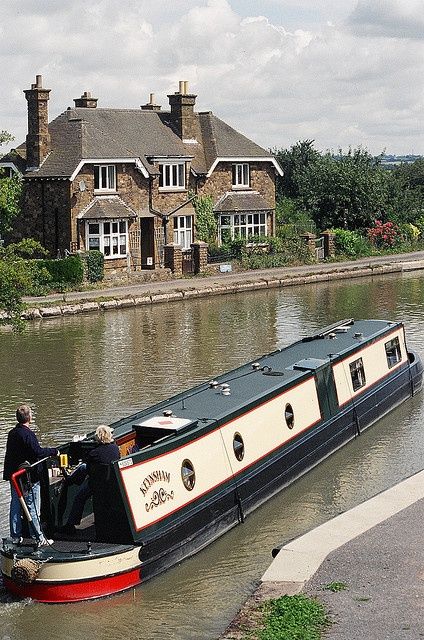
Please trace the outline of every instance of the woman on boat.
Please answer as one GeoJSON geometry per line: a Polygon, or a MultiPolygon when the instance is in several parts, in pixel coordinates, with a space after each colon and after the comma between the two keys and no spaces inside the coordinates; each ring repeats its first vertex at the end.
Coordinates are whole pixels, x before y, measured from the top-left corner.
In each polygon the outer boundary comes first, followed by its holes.
{"type": "Polygon", "coordinates": [[[76,526],[80,524],[83,515],[85,504],[88,499],[92,494],[92,490],[90,484],[90,472],[95,465],[108,464],[120,458],[120,453],[118,445],[113,441],[113,431],[108,425],[99,425],[96,430],[95,434],[95,438],[98,444],[88,453],[87,459],[87,463],[82,463],[72,475],[68,478],[70,483],[81,485],[75,498],[66,524],[60,528],[60,533],[72,534],[76,532],[76,526]]]}

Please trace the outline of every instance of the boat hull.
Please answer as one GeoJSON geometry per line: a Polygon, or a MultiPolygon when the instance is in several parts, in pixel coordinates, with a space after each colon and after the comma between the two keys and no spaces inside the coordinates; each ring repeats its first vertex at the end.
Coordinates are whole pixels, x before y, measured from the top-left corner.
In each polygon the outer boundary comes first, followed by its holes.
{"type": "MultiPolygon", "coordinates": [[[[164,423],[188,424],[193,430],[185,434],[162,438],[133,455],[126,455],[117,462],[114,476],[108,468],[99,480],[99,498],[114,496],[110,506],[95,507],[96,484],[92,485],[97,542],[73,551],[53,547],[35,550],[3,545],[1,556],[4,585],[14,595],[46,602],[71,602],[101,597],[129,589],[153,577],[195,553],[236,525],[261,504],[343,446],[422,388],[423,367],[419,356],[406,350],[402,324],[383,323],[367,342],[352,328],[352,347],[341,349],[336,359],[329,355],[330,345],[324,334],[319,334],[321,357],[298,359],[304,344],[294,346],[297,362],[277,372],[277,377],[268,377],[279,353],[263,356],[266,364],[259,371],[256,363],[251,371],[227,374],[235,388],[234,399],[218,394],[211,385],[174,399],[173,407],[184,416],[191,398],[202,392],[205,397],[195,410],[199,412],[213,403],[221,409],[221,402],[235,403],[220,419],[200,419],[198,425],[182,418],[168,418],[169,411],[163,411],[163,417],[140,421],[139,414],[130,418],[130,425],[157,432],[164,423]],[[36,576],[24,582],[15,579],[16,562],[28,558],[37,564],[36,576]],[[239,404],[235,381],[246,379],[249,384],[247,402],[239,404]],[[191,466],[196,469],[196,479],[191,486],[184,482],[183,471],[191,466]],[[358,365],[366,371],[361,380],[356,379],[358,365]],[[239,457],[234,444],[245,447],[239,457]],[[262,393],[253,393],[254,384],[262,393]]],[[[126,431],[122,441],[127,444],[130,432],[126,431]]]]}

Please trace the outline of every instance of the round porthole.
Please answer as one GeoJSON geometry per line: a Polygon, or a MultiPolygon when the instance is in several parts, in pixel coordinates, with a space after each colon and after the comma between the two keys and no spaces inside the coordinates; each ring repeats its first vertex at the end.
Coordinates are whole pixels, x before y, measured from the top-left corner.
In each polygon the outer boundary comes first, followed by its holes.
{"type": "Polygon", "coordinates": [[[181,475],[183,483],[186,489],[190,491],[194,488],[195,484],[195,473],[193,465],[188,459],[185,459],[182,464],[181,471],[181,475]]]}
{"type": "Polygon", "coordinates": [[[234,434],[233,441],[233,449],[235,456],[238,461],[242,460],[244,456],[244,443],[241,435],[237,432],[234,434]]]}
{"type": "Polygon", "coordinates": [[[292,406],[288,403],[285,407],[285,420],[288,428],[291,429],[294,427],[294,414],[292,406]]]}

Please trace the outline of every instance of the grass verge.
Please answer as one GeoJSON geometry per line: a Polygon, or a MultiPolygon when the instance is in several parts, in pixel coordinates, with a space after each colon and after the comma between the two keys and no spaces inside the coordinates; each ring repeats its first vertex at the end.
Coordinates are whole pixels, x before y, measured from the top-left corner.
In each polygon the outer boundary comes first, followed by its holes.
{"type": "Polygon", "coordinates": [[[259,629],[244,637],[247,640],[320,640],[322,633],[330,624],[329,620],[323,605],[317,600],[302,594],[291,596],[285,596],[265,602],[260,608],[262,615],[262,623],[259,629]]]}

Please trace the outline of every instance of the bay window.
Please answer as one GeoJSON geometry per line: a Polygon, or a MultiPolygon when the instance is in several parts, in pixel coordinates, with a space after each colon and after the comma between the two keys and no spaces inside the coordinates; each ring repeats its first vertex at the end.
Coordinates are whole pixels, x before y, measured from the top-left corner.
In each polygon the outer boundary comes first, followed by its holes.
{"type": "Polygon", "coordinates": [[[242,238],[247,241],[250,236],[267,236],[267,231],[266,212],[246,213],[241,214],[220,214],[219,219],[219,236],[221,244],[225,244],[237,238],[242,238]]]}
{"type": "Polygon", "coordinates": [[[89,251],[95,249],[101,251],[107,259],[126,257],[128,250],[128,220],[87,221],[86,225],[86,247],[89,251]]]}

